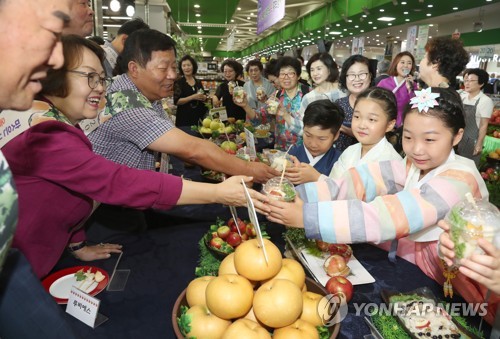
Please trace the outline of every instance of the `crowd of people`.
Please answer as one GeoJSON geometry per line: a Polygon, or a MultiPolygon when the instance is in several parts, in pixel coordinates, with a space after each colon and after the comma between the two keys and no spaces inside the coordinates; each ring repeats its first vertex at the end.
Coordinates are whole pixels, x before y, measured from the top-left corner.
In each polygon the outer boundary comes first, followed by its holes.
{"type": "MultiPolygon", "coordinates": [[[[146,208],[168,209],[176,205],[218,203],[242,207],[247,203],[241,181],[263,183],[281,173],[263,163],[246,162],[231,156],[212,143],[183,132],[179,127],[195,124],[207,114],[207,94],[197,77],[197,61],[189,55],[176,57],[175,41],[166,34],[151,29],[138,18],[125,23],[113,40],[101,46],[85,37],[92,33],[93,12],[86,1],[64,0],[0,0],[1,84],[0,110],[37,117],[2,148],[0,161],[2,220],[0,230],[0,338],[78,337],[64,320],[64,315],[39,282],[50,273],[66,249],[83,262],[105,258],[122,250],[119,244],[89,245],[85,240],[85,222],[99,203],[102,211],[118,205],[129,209],[126,219],[146,208]],[[155,153],[172,154],[186,161],[233,176],[220,184],[199,183],[155,171],[155,153]],[[97,117],[103,101],[105,121],[87,137],[77,125],[82,120],[97,117]],[[166,114],[160,102],[172,92],[178,110],[175,124],[166,114]]],[[[415,79],[416,61],[410,52],[401,52],[389,63],[386,76],[379,78],[368,57],[353,55],[345,60],[340,69],[329,53],[314,54],[304,66],[296,57],[284,56],[265,65],[253,59],[245,67],[229,58],[220,65],[224,80],[210,99],[215,107],[225,106],[230,118],[247,120],[255,125],[271,124],[276,149],[290,152],[294,164],[284,173],[296,186],[298,196],[294,202],[277,202],[250,188],[255,208],[273,222],[304,229],[308,238],[337,243],[373,243],[388,250],[391,261],[397,255],[417,265],[426,275],[443,285],[443,269],[454,259],[454,247],[449,235],[449,226],[442,221],[447,212],[470,192],[476,199],[488,199],[488,192],[476,166],[493,106],[483,89],[490,79],[484,69],[465,69],[470,57],[459,40],[441,36],[430,40],[418,70],[422,88],[415,79]],[[397,152],[385,135],[396,130],[399,134],[403,153],[397,152]],[[464,72],[465,90],[459,94],[454,88],[457,75],[464,72]],[[241,87],[244,92],[242,100],[234,100],[234,89],[241,87]],[[268,100],[278,101],[278,110],[270,111],[268,100]],[[250,79],[243,81],[244,68],[250,79]]],[[[478,242],[486,253],[465,259],[453,286],[468,302],[483,302],[491,290],[486,320],[492,324],[500,299],[500,251],[483,239],[478,242]]]]}

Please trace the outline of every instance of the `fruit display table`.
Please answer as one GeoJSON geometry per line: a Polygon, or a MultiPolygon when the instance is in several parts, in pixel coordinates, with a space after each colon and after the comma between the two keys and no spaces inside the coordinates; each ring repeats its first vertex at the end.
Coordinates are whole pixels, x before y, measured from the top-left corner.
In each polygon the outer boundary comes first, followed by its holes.
{"type": "MultiPolygon", "coordinates": [[[[124,253],[118,268],[132,270],[124,291],[103,291],[96,296],[101,302],[99,311],[110,319],[94,329],[78,321],[69,314],[64,314],[67,320],[82,337],[95,338],[175,338],[171,321],[171,314],[176,299],[194,277],[194,272],[199,256],[198,242],[208,229],[211,222],[176,224],[172,217],[162,219],[158,216],[157,227],[141,233],[127,233],[108,230],[97,224],[92,224],[87,233],[88,240],[96,243],[105,242],[122,244],[124,253]]],[[[411,291],[427,285],[436,295],[442,299],[442,288],[420,271],[418,267],[402,259],[393,264],[387,259],[387,252],[368,244],[352,246],[355,255],[362,264],[376,279],[376,283],[355,286],[353,299],[349,304],[349,312],[341,324],[339,338],[362,338],[371,331],[364,321],[365,313],[357,314],[354,303],[374,303],[378,305],[382,303],[381,293],[382,289],[391,289],[403,292],[411,291]]],[[[285,242],[282,237],[283,227],[276,225],[268,225],[267,230],[273,242],[283,251],[285,242]]],[[[81,262],[68,255],[59,262],[55,270],[81,265],[81,262]]],[[[92,265],[104,268],[110,275],[116,262],[117,256],[110,259],[93,262],[92,265]]],[[[477,325],[480,319],[471,319],[471,323],[477,325]]]]}

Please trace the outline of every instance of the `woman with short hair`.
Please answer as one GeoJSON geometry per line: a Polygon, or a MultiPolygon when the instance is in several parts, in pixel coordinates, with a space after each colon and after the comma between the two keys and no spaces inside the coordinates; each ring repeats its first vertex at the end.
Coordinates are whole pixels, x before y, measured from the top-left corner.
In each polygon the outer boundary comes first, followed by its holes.
{"type": "Polygon", "coordinates": [[[185,55],[179,62],[178,68],[181,75],[181,77],[174,82],[174,104],[177,105],[175,125],[178,127],[196,125],[204,118],[208,110],[207,106],[205,104],[207,98],[202,84],[200,80],[196,79],[195,75],[197,74],[198,66],[196,60],[189,55],[185,55]]]}

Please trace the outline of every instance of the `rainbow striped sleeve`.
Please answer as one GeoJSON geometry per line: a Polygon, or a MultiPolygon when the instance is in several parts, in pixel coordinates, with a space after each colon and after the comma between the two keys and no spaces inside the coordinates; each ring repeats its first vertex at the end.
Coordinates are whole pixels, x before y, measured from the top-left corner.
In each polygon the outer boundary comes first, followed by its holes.
{"type": "MultiPolygon", "coordinates": [[[[357,187],[358,192],[347,192],[345,196],[332,201],[321,200],[317,201],[304,201],[304,223],[307,237],[334,243],[351,243],[372,242],[377,243],[389,240],[401,238],[436,224],[438,220],[443,219],[451,207],[463,198],[467,192],[472,192],[475,197],[481,197],[478,183],[474,176],[466,171],[460,170],[449,170],[437,175],[419,188],[402,190],[405,177],[400,171],[405,170],[392,163],[382,162],[378,167],[375,163],[369,164],[368,168],[356,168],[358,176],[350,176],[351,180],[358,180],[363,183],[364,191],[359,191],[360,184],[353,184],[352,188],[357,187]],[[356,198],[361,192],[366,199],[362,200],[356,198]]],[[[307,187],[308,196],[314,196],[314,185],[307,187]]],[[[337,180],[336,185],[341,186],[348,184],[337,180]]],[[[348,180],[345,176],[342,180],[348,180]]],[[[342,191],[337,187],[337,191],[342,191]]]]}

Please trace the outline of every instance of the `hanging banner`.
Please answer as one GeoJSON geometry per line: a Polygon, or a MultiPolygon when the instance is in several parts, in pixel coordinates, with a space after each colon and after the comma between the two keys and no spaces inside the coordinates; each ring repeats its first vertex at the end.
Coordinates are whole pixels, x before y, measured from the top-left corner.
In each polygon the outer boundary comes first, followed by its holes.
{"type": "Polygon", "coordinates": [[[233,30],[230,34],[227,39],[227,51],[229,51],[233,49],[235,40],[235,31],[233,30]]]}
{"type": "Polygon", "coordinates": [[[364,37],[360,37],[358,38],[353,38],[352,45],[351,53],[352,55],[356,54],[363,55],[364,45],[364,37]]]}
{"type": "Polygon", "coordinates": [[[424,58],[426,52],[425,51],[425,46],[427,43],[429,35],[429,25],[420,25],[418,29],[418,42],[416,48],[415,57],[417,64],[424,58]]]}
{"type": "Polygon", "coordinates": [[[407,51],[413,54],[414,54],[415,50],[414,52],[415,47],[417,34],[418,30],[417,26],[410,26],[407,31],[407,36],[405,49],[402,48],[403,51],[407,51]]]}
{"type": "Polygon", "coordinates": [[[284,17],[285,11],[285,0],[258,0],[257,19],[257,34],[261,33],[279,21],[284,17]]]}
{"type": "Polygon", "coordinates": [[[392,37],[387,39],[385,47],[384,55],[388,60],[392,59],[393,52],[394,46],[394,40],[392,37]]]}

